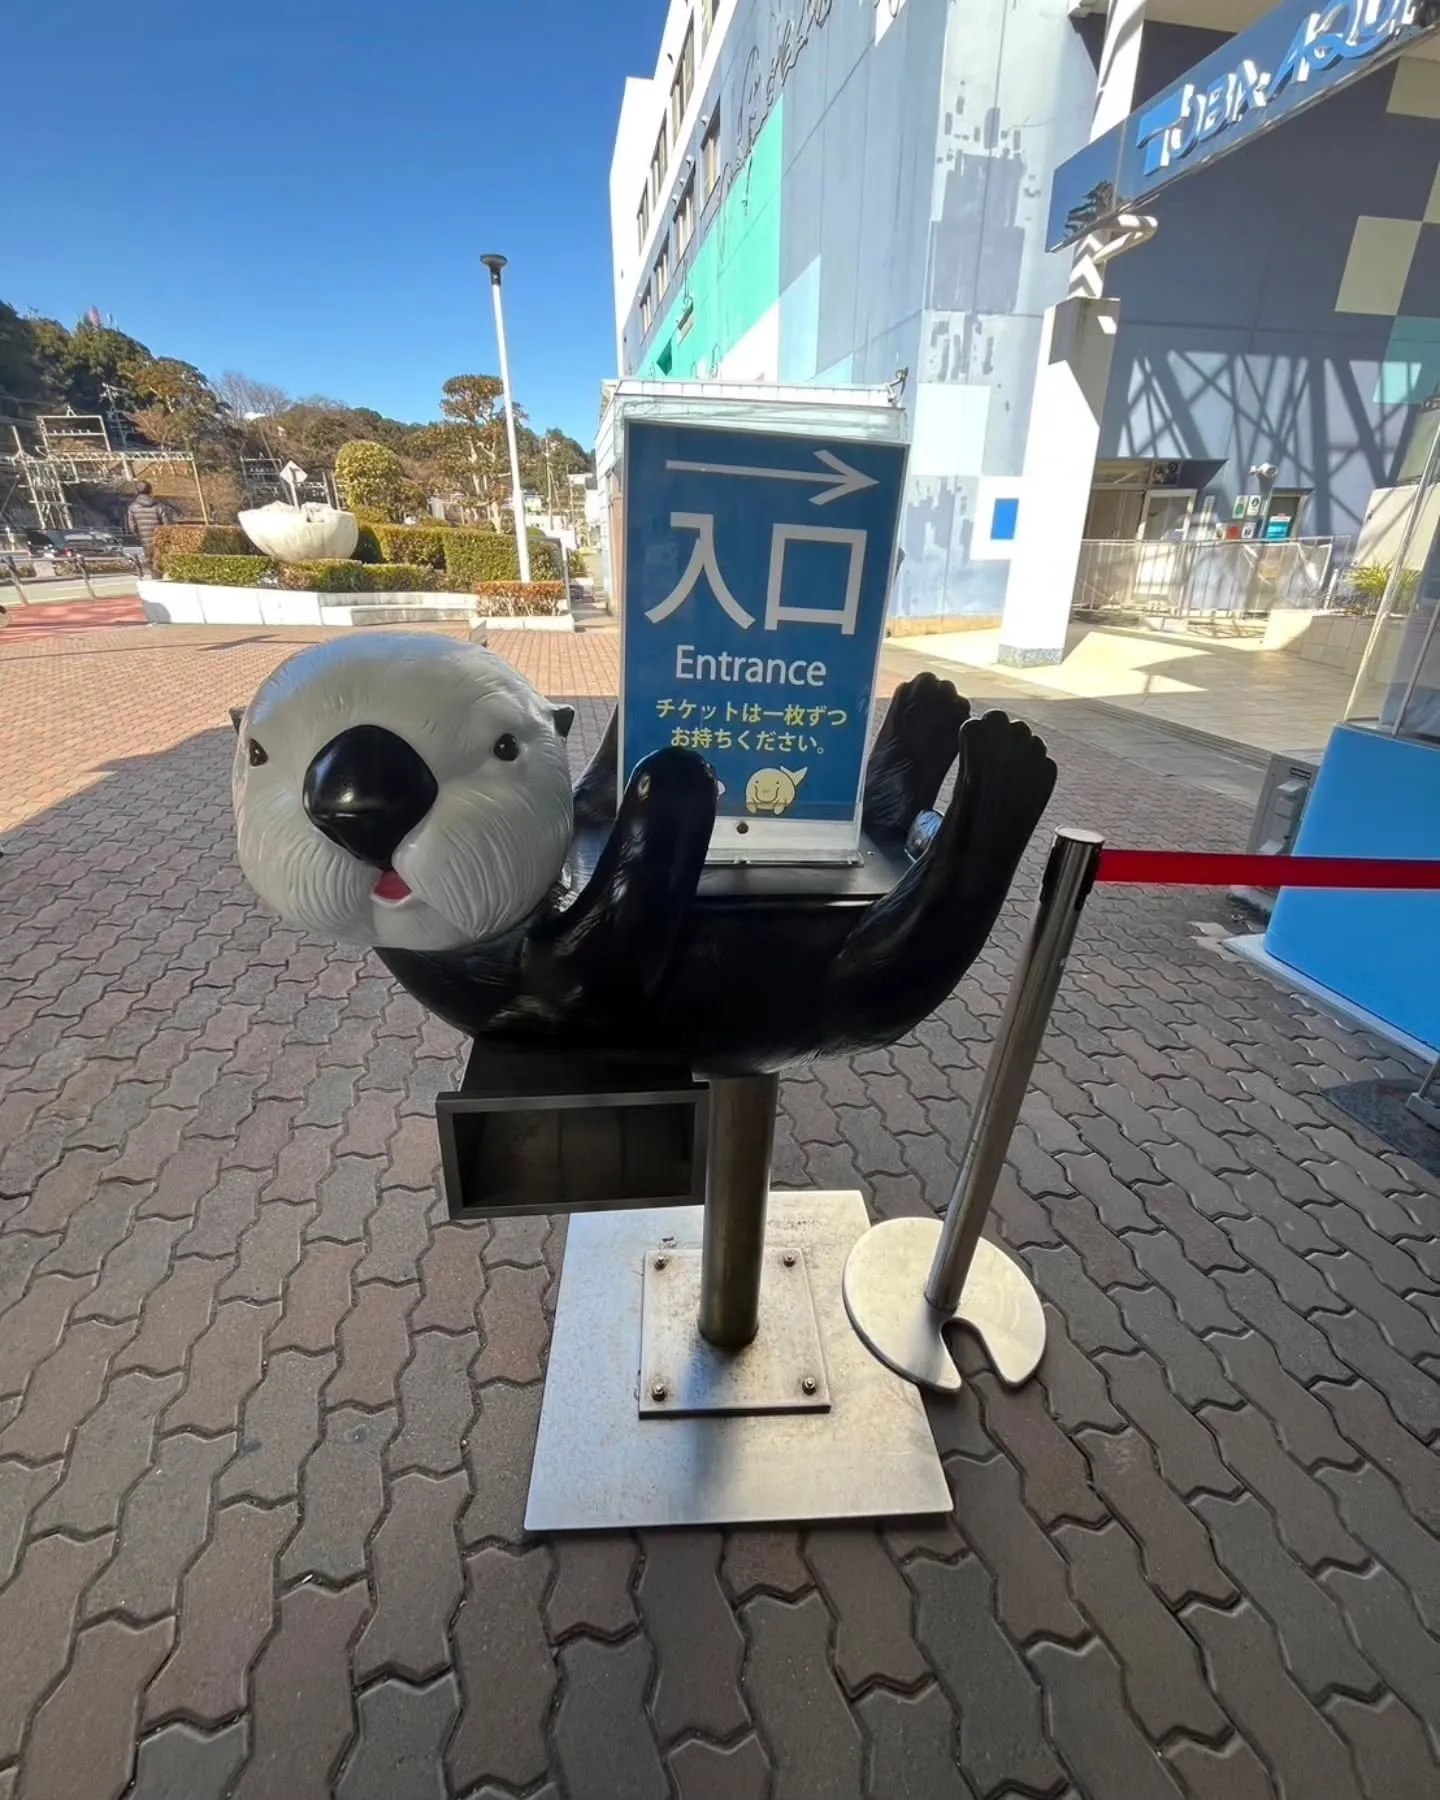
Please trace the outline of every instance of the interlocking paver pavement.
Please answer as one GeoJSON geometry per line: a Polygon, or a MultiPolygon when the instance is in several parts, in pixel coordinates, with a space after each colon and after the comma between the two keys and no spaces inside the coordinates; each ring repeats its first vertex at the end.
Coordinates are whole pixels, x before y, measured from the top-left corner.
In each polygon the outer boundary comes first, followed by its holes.
{"type": "MultiPolygon", "coordinates": [[[[360,953],[312,943],[267,917],[242,884],[230,844],[227,711],[309,632],[78,630],[0,640],[0,844],[0,1771],[4,1799],[295,1800],[300,1796],[513,1800],[905,1800],[1170,1800],[1429,1800],[1440,1783],[1440,1196],[1417,1168],[1328,1114],[1318,1094],[1340,1079],[1399,1071],[1382,1047],[1220,957],[1202,926],[1226,920],[1217,894],[1100,890],[1088,910],[992,1220],[1043,1292],[1052,1336],[1038,1381],[1007,1394],[962,1344],[967,1391],[931,1409],[956,1513],[887,1527],[524,1540],[521,1524],[563,1238],[545,1219],[453,1227],[437,1205],[433,1094],[455,1081],[461,1045],[360,953]]],[[[788,1078],[776,1146],[779,1185],[862,1185],[880,1216],[943,1206],[1033,892],[1039,846],[985,956],[956,996],[900,1046],[788,1078]]],[[[1237,804],[1070,739],[1053,704],[1061,785],[1053,814],[1133,845],[1238,846],[1249,822],[1237,804]]],[[[594,742],[615,684],[616,639],[589,632],[571,641],[520,633],[501,648],[557,697],[579,702],[578,750],[594,742]]]]}

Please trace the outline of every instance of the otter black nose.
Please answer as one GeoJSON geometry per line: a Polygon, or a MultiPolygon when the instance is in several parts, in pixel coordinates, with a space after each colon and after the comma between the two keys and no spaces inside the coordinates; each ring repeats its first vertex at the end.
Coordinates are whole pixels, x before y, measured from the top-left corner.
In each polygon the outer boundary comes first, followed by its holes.
{"type": "Polygon", "coordinates": [[[302,799],[308,815],[321,832],[362,861],[386,869],[400,843],[428,813],[438,794],[437,784],[425,761],[404,739],[382,727],[361,724],[344,731],[319,750],[306,772],[302,799]]]}

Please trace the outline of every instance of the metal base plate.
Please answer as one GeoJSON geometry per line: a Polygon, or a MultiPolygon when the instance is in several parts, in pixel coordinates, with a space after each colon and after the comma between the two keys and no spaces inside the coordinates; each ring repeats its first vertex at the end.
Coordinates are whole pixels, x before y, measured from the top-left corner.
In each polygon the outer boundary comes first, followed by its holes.
{"type": "Polygon", "coordinates": [[[830,1395],[804,1258],[801,1251],[766,1250],[763,1260],[760,1294],[760,1328],[753,1342],[739,1351],[718,1350],[700,1334],[697,1322],[701,1275],[701,1251],[662,1248],[644,1259],[639,1411],[645,1417],[677,1416],[688,1413],[754,1413],[829,1409],[830,1395]]]}
{"type": "Polygon", "coordinates": [[[1023,1270],[1008,1254],[983,1237],[978,1243],[958,1307],[947,1316],[926,1302],[924,1291],[942,1228],[938,1219],[902,1218],[876,1224],[851,1250],[844,1273],[844,1301],[854,1328],[884,1364],[920,1385],[940,1392],[958,1392],[963,1383],[944,1341],[944,1329],[955,1322],[968,1325],[982,1343],[999,1378],[1009,1386],[1020,1386],[1037,1370],[1045,1347],[1046,1323],[1040,1298],[1023,1270]]]}
{"type": "Polygon", "coordinates": [[[703,1216],[701,1207],[578,1215],[571,1218],[526,1516],[531,1532],[690,1525],[755,1524],[945,1513],[954,1505],[916,1389],[877,1362],[850,1327],[840,1292],[845,1259],[869,1223],[862,1195],[845,1192],[771,1195],[766,1247],[803,1250],[831,1400],[829,1411],[641,1417],[638,1410],[643,1260],[659,1246],[699,1251],[703,1216]]]}

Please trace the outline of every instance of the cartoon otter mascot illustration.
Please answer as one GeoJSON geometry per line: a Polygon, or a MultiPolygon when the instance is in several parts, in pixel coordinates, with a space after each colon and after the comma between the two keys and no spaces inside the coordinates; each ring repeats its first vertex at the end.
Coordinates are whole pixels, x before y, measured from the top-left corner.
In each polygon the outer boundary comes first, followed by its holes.
{"type": "MultiPolygon", "coordinates": [[[[900,686],[866,767],[862,822],[869,838],[892,852],[923,846],[895,886],[879,900],[765,893],[743,903],[708,894],[700,883],[716,813],[718,781],[698,752],[666,747],[640,762],[620,794],[615,721],[573,792],[565,740],[574,714],[542,697],[503,660],[480,646],[430,635],[368,632],[304,649],[269,676],[237,722],[233,785],[240,865],[256,893],[287,921],[329,940],[368,945],[420,1002],[468,1035],[557,1050],[685,1058],[703,1075],[763,1073],[814,1055],[838,1055],[893,1042],[942,1002],[982,948],[1053,788],[1056,769],[1030,728],[995,711],[975,720],[953,686],[926,673],[900,686]],[[938,794],[958,761],[953,797],[941,820],[933,817],[938,794]]],[[[777,812],[794,797],[787,785],[765,803],[777,812]]]]}

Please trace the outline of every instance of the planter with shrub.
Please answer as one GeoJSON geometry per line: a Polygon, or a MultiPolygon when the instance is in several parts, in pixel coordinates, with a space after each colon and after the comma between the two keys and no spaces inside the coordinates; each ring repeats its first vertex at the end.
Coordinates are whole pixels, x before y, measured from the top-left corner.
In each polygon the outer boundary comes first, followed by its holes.
{"type": "Polygon", "coordinates": [[[527,583],[506,580],[477,583],[474,588],[479,612],[487,624],[500,628],[526,628],[568,631],[574,628],[573,616],[565,605],[566,595],[563,581],[534,581],[527,583]]]}
{"type": "Polygon", "coordinates": [[[283,590],[319,593],[409,593],[433,591],[438,585],[436,570],[425,566],[405,563],[365,563],[348,560],[322,560],[282,565],[279,571],[279,585],[283,590]]]}

